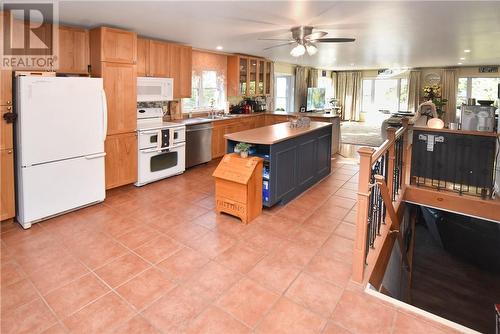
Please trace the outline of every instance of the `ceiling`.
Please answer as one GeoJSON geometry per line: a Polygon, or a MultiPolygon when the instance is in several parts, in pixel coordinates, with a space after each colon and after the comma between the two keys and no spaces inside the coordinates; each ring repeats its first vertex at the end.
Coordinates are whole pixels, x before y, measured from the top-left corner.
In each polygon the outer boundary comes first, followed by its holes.
{"type": "Polygon", "coordinates": [[[88,27],[107,25],[133,30],[144,36],[189,44],[196,48],[214,50],[219,45],[224,46],[224,51],[262,56],[278,61],[330,69],[363,69],[407,67],[457,66],[458,61],[466,65],[489,65],[500,64],[500,2],[425,1],[365,2],[311,1],[301,2],[279,1],[199,1],[59,1],[59,18],[62,23],[88,27]],[[286,46],[265,51],[262,49],[280,42],[262,41],[258,38],[286,38],[290,36],[289,29],[298,25],[312,25],[329,33],[326,37],[356,37],[355,43],[335,44],[320,44],[318,53],[313,56],[292,57],[288,54],[293,46],[286,46]],[[471,49],[470,53],[464,53],[464,49],[471,49]]]}

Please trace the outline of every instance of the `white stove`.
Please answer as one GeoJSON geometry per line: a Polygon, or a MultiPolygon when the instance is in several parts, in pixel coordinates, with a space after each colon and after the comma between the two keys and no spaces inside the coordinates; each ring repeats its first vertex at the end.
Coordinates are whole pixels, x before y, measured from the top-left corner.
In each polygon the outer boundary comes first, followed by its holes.
{"type": "Polygon", "coordinates": [[[171,122],[163,122],[163,112],[162,108],[137,108],[138,158],[138,177],[135,186],[140,186],[171,176],[183,173],[185,170],[185,125],[171,122]]]}

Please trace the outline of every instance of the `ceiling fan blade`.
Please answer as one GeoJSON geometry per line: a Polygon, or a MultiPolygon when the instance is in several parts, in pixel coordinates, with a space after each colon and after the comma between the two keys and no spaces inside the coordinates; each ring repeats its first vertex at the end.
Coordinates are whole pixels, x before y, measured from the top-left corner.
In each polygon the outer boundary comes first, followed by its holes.
{"type": "Polygon", "coordinates": [[[290,45],[296,43],[295,41],[291,41],[293,42],[283,43],[285,44],[280,44],[268,47],[263,49],[264,51],[266,50],[273,49],[273,48],[285,46],[290,45]]]}
{"type": "Polygon", "coordinates": [[[353,42],[356,40],[353,38],[320,38],[322,39],[311,40],[311,42],[328,43],[338,43],[349,42],[353,42]]]}
{"type": "Polygon", "coordinates": [[[273,38],[258,38],[258,40],[262,40],[275,41],[286,41],[291,42],[295,40],[289,38],[285,39],[273,38]]]}
{"type": "Polygon", "coordinates": [[[327,35],[329,33],[322,31],[316,31],[308,35],[304,36],[304,39],[309,40],[317,40],[327,35]]]}

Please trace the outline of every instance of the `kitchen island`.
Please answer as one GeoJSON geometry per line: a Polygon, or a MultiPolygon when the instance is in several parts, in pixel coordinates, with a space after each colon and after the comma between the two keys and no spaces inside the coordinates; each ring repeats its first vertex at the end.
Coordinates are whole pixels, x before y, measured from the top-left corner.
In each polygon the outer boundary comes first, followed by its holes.
{"type": "Polygon", "coordinates": [[[327,122],[316,122],[312,121],[309,127],[297,128],[290,128],[288,122],[281,123],[228,134],[224,136],[227,141],[227,153],[233,152],[237,143],[242,142],[252,144],[251,154],[264,158],[263,177],[263,206],[270,207],[278,203],[286,203],[299,195],[326,176],[330,174],[331,168],[331,156],[332,124],[327,122]]]}

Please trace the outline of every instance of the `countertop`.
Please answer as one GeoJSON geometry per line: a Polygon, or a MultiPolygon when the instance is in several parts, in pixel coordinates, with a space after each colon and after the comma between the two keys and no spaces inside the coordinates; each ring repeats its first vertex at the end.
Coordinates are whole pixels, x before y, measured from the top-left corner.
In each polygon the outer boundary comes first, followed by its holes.
{"type": "Polygon", "coordinates": [[[308,113],[295,113],[273,112],[256,112],[249,114],[235,114],[231,117],[227,118],[211,119],[204,117],[197,117],[168,121],[171,122],[178,123],[186,125],[191,125],[207,123],[212,122],[224,121],[249,117],[253,117],[261,115],[282,116],[298,117],[301,116],[330,119],[332,118],[336,118],[340,117],[337,115],[322,113],[316,113],[312,112],[308,113]]]}
{"type": "Polygon", "coordinates": [[[224,135],[226,139],[254,144],[270,145],[314,131],[327,126],[332,126],[332,123],[326,122],[320,122],[312,121],[309,128],[290,128],[289,123],[287,122],[281,123],[243,131],[224,135]]]}

